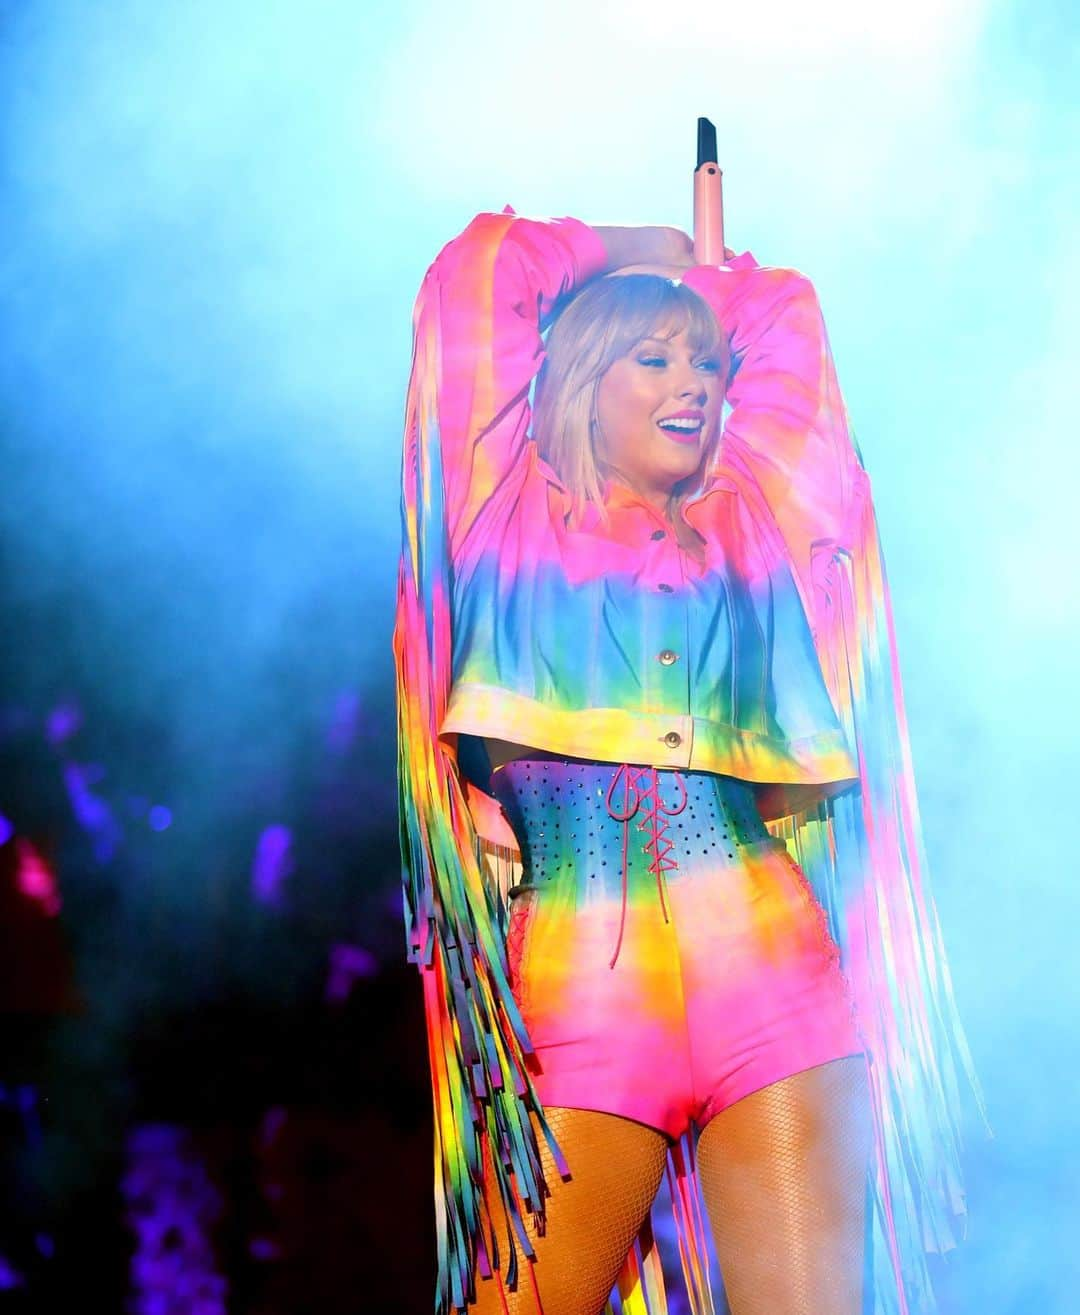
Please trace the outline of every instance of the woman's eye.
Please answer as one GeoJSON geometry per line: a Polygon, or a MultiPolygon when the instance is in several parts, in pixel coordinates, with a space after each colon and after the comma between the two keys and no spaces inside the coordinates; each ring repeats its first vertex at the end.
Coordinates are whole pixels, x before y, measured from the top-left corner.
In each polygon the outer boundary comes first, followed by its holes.
{"type": "MultiPolygon", "coordinates": [[[[638,362],[643,365],[653,367],[665,367],[668,363],[666,358],[656,356],[644,355],[637,358],[638,362]]],[[[718,372],[720,365],[719,360],[715,358],[708,358],[697,362],[697,368],[714,373],[718,372]]]]}

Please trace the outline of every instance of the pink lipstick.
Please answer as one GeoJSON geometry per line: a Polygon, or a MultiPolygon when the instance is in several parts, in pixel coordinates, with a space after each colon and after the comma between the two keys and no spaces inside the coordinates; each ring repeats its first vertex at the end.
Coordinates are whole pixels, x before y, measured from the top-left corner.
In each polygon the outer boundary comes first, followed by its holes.
{"type": "Polygon", "coordinates": [[[656,422],[667,436],[680,443],[696,444],[705,422],[704,412],[697,408],[681,410],[656,422]]]}

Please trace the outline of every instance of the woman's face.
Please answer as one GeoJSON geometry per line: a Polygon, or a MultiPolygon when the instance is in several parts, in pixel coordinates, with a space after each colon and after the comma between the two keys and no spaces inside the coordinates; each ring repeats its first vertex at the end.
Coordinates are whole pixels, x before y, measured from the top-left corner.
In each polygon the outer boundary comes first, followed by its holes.
{"type": "Polygon", "coordinates": [[[662,506],[676,483],[697,471],[710,438],[719,424],[724,393],[721,360],[717,354],[692,354],[684,330],[674,331],[670,326],[657,328],[627,354],[613,362],[599,380],[596,402],[599,431],[597,438],[598,454],[614,476],[654,503],[662,506]]]}

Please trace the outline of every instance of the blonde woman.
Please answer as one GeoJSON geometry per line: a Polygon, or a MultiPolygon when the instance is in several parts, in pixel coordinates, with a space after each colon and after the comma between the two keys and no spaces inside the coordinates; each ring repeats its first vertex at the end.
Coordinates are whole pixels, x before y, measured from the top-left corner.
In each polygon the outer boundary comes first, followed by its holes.
{"type": "Polygon", "coordinates": [[[803,275],[732,255],[724,267],[694,266],[689,237],[672,228],[589,227],[577,219],[526,220],[509,212],[479,215],[434,261],[417,300],[404,462],[404,541],[396,632],[402,832],[410,953],[422,968],[434,1091],[440,1310],[596,1315],[617,1286],[625,1302],[665,1309],[648,1212],[667,1165],[689,1299],[695,1311],[712,1309],[698,1185],[733,1315],[851,1315],[909,1309],[927,1293],[920,1231],[928,1219],[944,1237],[955,1201],[936,1200],[931,1187],[956,1154],[941,1082],[969,1063],[954,1015],[932,904],[924,888],[898,676],[883,690],[867,679],[866,657],[895,661],[868,480],[849,434],[816,297],[803,275]],[[898,1153],[905,1125],[928,1133],[898,1153]]]}

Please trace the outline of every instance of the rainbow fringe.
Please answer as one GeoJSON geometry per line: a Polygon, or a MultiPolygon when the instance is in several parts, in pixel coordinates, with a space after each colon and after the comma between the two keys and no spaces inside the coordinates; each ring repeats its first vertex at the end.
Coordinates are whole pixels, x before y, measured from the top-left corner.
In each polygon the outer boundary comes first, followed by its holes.
{"type": "Polygon", "coordinates": [[[961,1076],[966,1080],[984,1123],[985,1102],[957,1010],[936,911],[924,879],[926,867],[889,591],[868,475],[860,463],[847,523],[837,540],[817,542],[811,550],[812,625],[823,673],[858,763],[860,787],[804,812],[768,824],[768,830],[787,841],[825,910],[853,991],[857,1017],[869,1057],[875,1128],[873,1219],[874,1315],[916,1315],[934,1308],[925,1252],[943,1253],[957,1244],[952,1220],[966,1213],[960,1166],[961,1076]]]}
{"type": "Polygon", "coordinates": [[[525,1067],[531,1045],[508,983],[504,944],[506,928],[505,905],[485,879],[479,843],[454,758],[438,737],[450,687],[449,564],[435,398],[439,362],[437,319],[420,311],[406,421],[402,508],[404,530],[394,640],[397,685],[399,816],[408,958],[421,968],[433,1091],[436,1216],[438,1271],[436,1312],[463,1311],[473,1294],[475,1268],[485,1277],[502,1266],[493,1228],[492,1202],[484,1196],[482,1138],[491,1146],[500,1202],[511,1224],[506,1276],[511,1285],[518,1279],[519,1249],[534,1256],[521,1219],[525,1209],[542,1218],[547,1192],[532,1113],[563,1174],[567,1170],[525,1067]]]}

